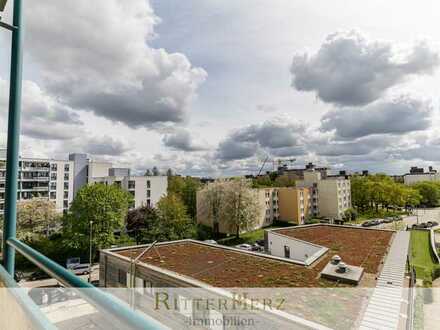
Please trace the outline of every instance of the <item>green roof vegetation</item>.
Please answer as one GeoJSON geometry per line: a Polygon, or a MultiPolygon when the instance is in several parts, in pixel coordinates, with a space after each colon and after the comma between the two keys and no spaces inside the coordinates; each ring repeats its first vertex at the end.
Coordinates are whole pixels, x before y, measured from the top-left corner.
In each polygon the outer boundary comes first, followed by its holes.
{"type": "Polygon", "coordinates": [[[417,278],[432,281],[433,272],[440,267],[436,261],[434,257],[430,241],[430,232],[426,230],[411,230],[411,264],[415,267],[416,271],[417,278]]]}

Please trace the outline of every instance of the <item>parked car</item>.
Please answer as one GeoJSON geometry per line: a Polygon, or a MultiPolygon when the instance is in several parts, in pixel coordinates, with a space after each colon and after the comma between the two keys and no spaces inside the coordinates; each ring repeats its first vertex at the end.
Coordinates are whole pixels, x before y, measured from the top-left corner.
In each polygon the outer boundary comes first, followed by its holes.
{"type": "Polygon", "coordinates": [[[259,239],[261,240],[256,240],[256,244],[260,245],[260,246],[264,247],[265,243],[264,239],[259,239]]]}
{"type": "Polygon", "coordinates": [[[363,222],[361,226],[364,227],[368,227],[372,226],[372,222],[370,221],[367,221],[363,222]]]}
{"type": "Polygon", "coordinates": [[[436,221],[431,221],[433,227],[437,226],[440,224],[436,221]]]}
{"type": "Polygon", "coordinates": [[[263,247],[256,243],[255,242],[252,246],[252,251],[259,252],[260,252],[264,251],[264,247],[263,247]]]}
{"type": "Polygon", "coordinates": [[[41,270],[37,270],[39,271],[34,272],[30,275],[29,280],[32,281],[41,280],[50,278],[50,276],[48,274],[41,270]]]}
{"type": "Polygon", "coordinates": [[[89,274],[89,264],[81,264],[73,266],[70,270],[72,272],[76,275],[82,275],[89,274]]]}
{"type": "Polygon", "coordinates": [[[377,219],[373,219],[375,220],[371,220],[371,226],[375,226],[380,224],[382,223],[381,220],[377,219]]]}
{"type": "Polygon", "coordinates": [[[253,249],[252,245],[248,244],[240,244],[235,246],[236,248],[248,251],[252,251],[252,247],[253,249]]]}
{"type": "Polygon", "coordinates": [[[388,218],[383,219],[383,223],[391,223],[395,220],[391,217],[386,217],[388,218]]]}
{"type": "Polygon", "coordinates": [[[204,240],[203,242],[211,244],[218,244],[215,240],[209,239],[208,240],[204,240]]]}

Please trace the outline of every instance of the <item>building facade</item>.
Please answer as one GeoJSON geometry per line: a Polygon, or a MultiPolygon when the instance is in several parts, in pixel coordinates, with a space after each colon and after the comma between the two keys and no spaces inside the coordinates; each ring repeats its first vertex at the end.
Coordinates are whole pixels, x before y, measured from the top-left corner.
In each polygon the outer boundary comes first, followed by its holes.
{"type": "MultiPolygon", "coordinates": [[[[167,194],[168,182],[168,178],[165,176],[106,176],[104,177],[99,177],[89,178],[89,184],[98,183],[103,183],[108,185],[115,184],[119,186],[124,190],[128,191],[133,196],[134,202],[133,207],[138,208],[136,207],[147,206],[154,207],[161,198],[167,194]]],[[[118,169],[119,174],[123,172],[122,169],[118,169]]]]}
{"type": "Polygon", "coordinates": [[[312,200],[311,189],[307,188],[291,187],[284,187],[282,188],[276,188],[278,193],[279,213],[279,220],[281,221],[299,224],[305,224],[307,218],[313,215],[311,206],[312,200]]]}
{"type": "Polygon", "coordinates": [[[339,219],[343,219],[345,210],[351,207],[351,188],[350,181],[343,176],[326,176],[328,177],[322,180],[321,172],[311,171],[304,172],[304,180],[298,181],[297,184],[298,187],[308,187],[311,192],[311,211],[313,216],[318,216],[339,219]]]}
{"type": "MultiPolygon", "coordinates": [[[[46,198],[54,202],[57,212],[67,211],[73,199],[74,166],[72,161],[46,159],[28,158],[20,158],[19,163],[18,186],[18,200],[28,200],[34,198],[46,198]]],[[[6,171],[6,158],[0,159],[0,214],[4,214],[5,183],[6,171]]]]}
{"type": "MultiPolygon", "coordinates": [[[[296,187],[288,187],[284,188],[276,187],[270,188],[262,188],[252,189],[259,211],[253,227],[247,230],[254,230],[272,225],[276,221],[280,221],[298,224],[303,224],[313,215],[312,208],[312,190],[308,188],[296,187]]],[[[221,221],[217,224],[208,210],[205,190],[202,189],[197,192],[197,222],[203,225],[213,228],[214,232],[225,234],[234,234],[236,229],[225,221],[221,221]]]]}
{"type": "MultiPolygon", "coordinates": [[[[248,228],[248,230],[254,230],[271,225],[275,221],[279,219],[279,213],[278,190],[275,188],[261,188],[257,189],[252,189],[252,194],[253,194],[258,206],[258,213],[253,228],[248,228]]],[[[197,192],[197,222],[208,227],[212,228],[215,233],[228,234],[236,234],[236,228],[225,221],[216,222],[216,221],[210,213],[207,205],[206,192],[203,188],[197,192]]],[[[220,207],[224,207],[221,204],[220,207]]]]}

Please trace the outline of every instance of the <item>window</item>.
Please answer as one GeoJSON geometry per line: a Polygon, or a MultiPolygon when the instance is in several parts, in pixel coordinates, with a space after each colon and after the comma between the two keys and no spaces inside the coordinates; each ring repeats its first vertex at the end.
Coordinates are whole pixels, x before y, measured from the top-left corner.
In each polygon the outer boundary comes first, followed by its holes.
{"type": "Polygon", "coordinates": [[[147,206],[150,207],[151,207],[151,200],[149,199],[147,199],[147,206]]]}
{"type": "Polygon", "coordinates": [[[50,189],[52,190],[56,190],[56,182],[51,182],[50,185],[50,189]]]}
{"type": "Polygon", "coordinates": [[[57,171],[57,164],[53,163],[55,164],[51,164],[51,171],[57,171]]]}
{"type": "Polygon", "coordinates": [[[151,191],[149,190],[147,190],[147,198],[150,198],[151,196],[151,191]]]}
{"type": "Polygon", "coordinates": [[[57,173],[51,173],[51,180],[57,180],[57,173]]]}
{"type": "Polygon", "coordinates": [[[65,200],[63,202],[63,208],[66,209],[68,208],[68,202],[69,201],[65,200]]]}
{"type": "Polygon", "coordinates": [[[285,258],[290,258],[290,247],[288,246],[284,246],[284,254],[285,258]]]}
{"type": "Polygon", "coordinates": [[[64,182],[64,189],[67,190],[69,189],[69,183],[68,182],[64,182]]]}
{"type": "Polygon", "coordinates": [[[126,285],[127,283],[127,273],[119,269],[118,272],[118,283],[123,284],[121,285],[126,285]]]}
{"type": "Polygon", "coordinates": [[[64,180],[69,180],[69,175],[70,174],[66,173],[64,175],[64,180]]]}
{"type": "Polygon", "coordinates": [[[68,191],[64,191],[64,199],[68,199],[69,195],[68,197],[68,191]]]}
{"type": "Polygon", "coordinates": [[[67,173],[69,170],[69,164],[65,164],[64,169],[67,173]]]}
{"type": "Polygon", "coordinates": [[[50,191],[50,199],[56,199],[56,192],[52,191],[51,193],[50,191]]]}
{"type": "Polygon", "coordinates": [[[150,180],[147,180],[147,188],[151,188],[151,184],[150,180]]]}

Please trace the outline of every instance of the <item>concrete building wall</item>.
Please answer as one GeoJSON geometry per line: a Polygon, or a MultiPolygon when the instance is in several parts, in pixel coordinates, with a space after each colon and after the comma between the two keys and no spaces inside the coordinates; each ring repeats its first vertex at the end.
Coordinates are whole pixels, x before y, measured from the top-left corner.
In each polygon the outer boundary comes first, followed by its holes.
{"type": "Polygon", "coordinates": [[[440,181],[440,173],[424,173],[422,174],[406,174],[404,177],[404,183],[407,185],[415,184],[416,183],[426,181],[432,181],[437,182],[435,181],[440,181]]]}
{"type": "Polygon", "coordinates": [[[276,233],[271,231],[267,231],[267,246],[269,254],[279,257],[291,259],[296,261],[307,265],[313,261],[318,257],[327,251],[324,247],[297,239],[282,235],[276,233]]]}
{"type": "Polygon", "coordinates": [[[69,154],[69,160],[73,162],[74,171],[73,174],[73,196],[76,196],[76,194],[80,188],[87,184],[88,176],[88,164],[89,162],[86,154],[78,153],[69,154]]]}
{"type": "Polygon", "coordinates": [[[112,168],[112,163],[108,162],[93,161],[89,161],[88,168],[88,174],[89,180],[92,178],[102,177],[106,177],[109,176],[109,169],[112,168]]]}
{"type": "Polygon", "coordinates": [[[346,209],[351,208],[351,189],[349,180],[341,179],[326,179],[318,182],[318,187],[319,211],[319,215],[325,217],[337,218],[339,219],[343,218],[344,212],[346,209]]]}
{"type": "Polygon", "coordinates": [[[285,188],[277,188],[278,192],[279,204],[279,221],[291,222],[299,224],[304,224],[306,219],[310,216],[310,192],[308,188],[298,188],[289,187],[285,188]]]}
{"type": "Polygon", "coordinates": [[[139,207],[147,205],[154,207],[161,198],[167,194],[168,182],[168,178],[165,176],[108,176],[102,177],[89,178],[89,184],[98,183],[102,183],[110,185],[113,184],[117,184],[123,189],[131,193],[134,199],[134,207],[139,207]]]}

